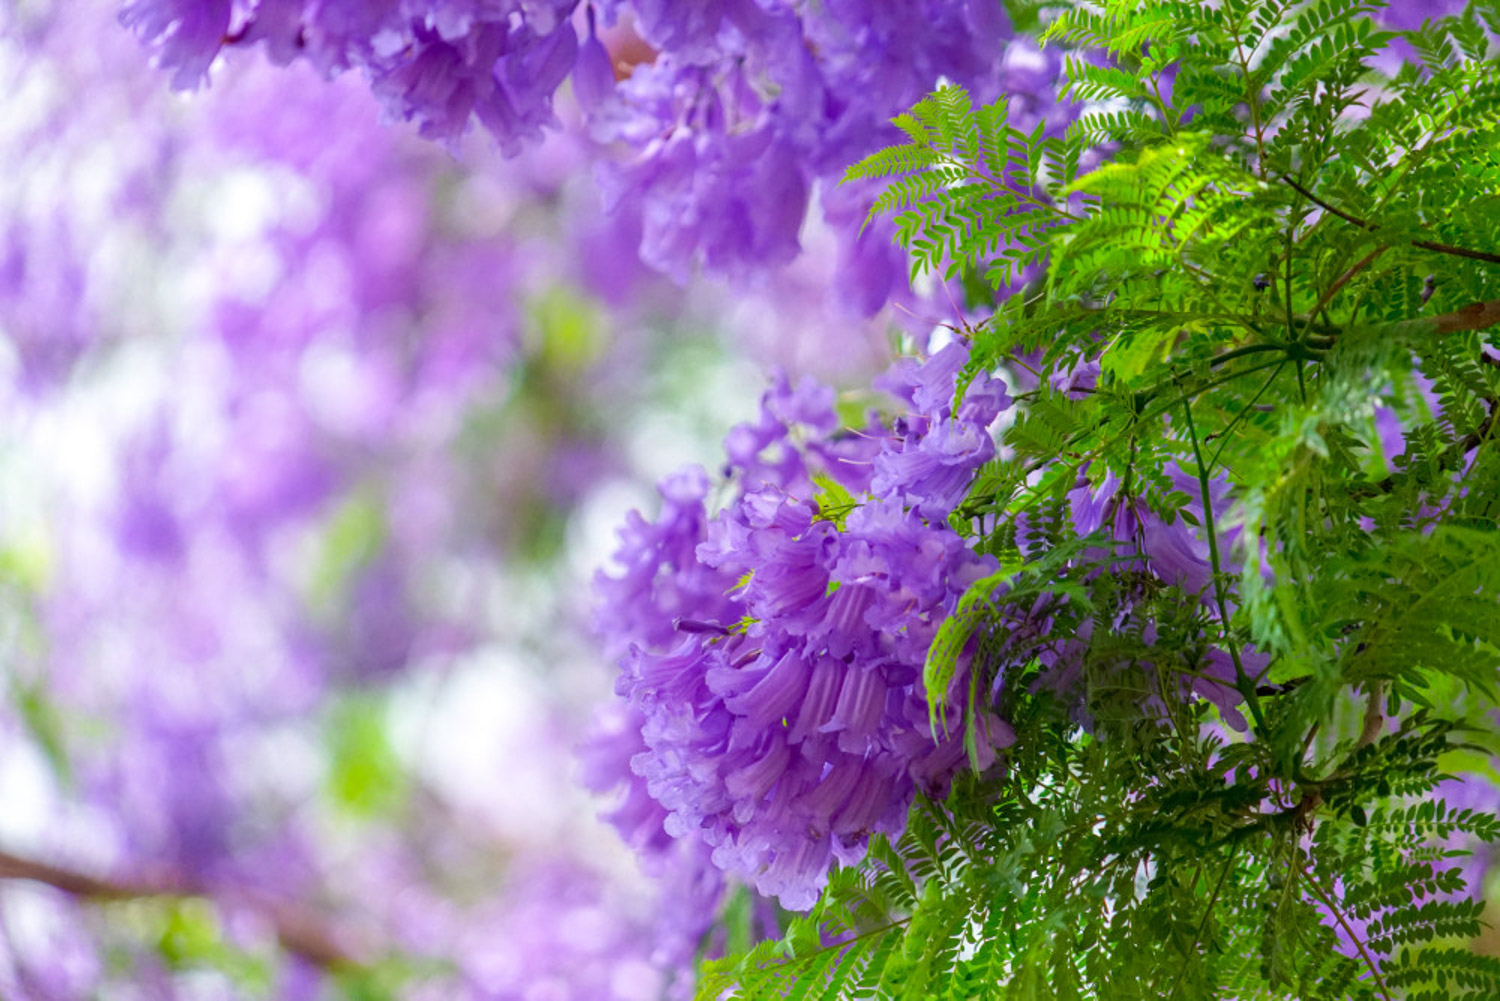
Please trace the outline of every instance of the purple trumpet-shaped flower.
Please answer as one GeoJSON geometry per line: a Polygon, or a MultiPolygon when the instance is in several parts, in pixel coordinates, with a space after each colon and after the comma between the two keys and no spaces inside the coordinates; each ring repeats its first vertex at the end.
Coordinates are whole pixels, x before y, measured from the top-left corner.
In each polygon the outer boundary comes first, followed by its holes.
{"type": "MultiPolygon", "coordinates": [[[[1069,496],[1074,529],[1083,536],[1101,531],[1113,544],[1112,552],[1092,551],[1087,558],[1107,565],[1114,574],[1143,574],[1195,597],[1208,621],[1217,620],[1221,611],[1214,586],[1207,542],[1181,513],[1169,519],[1152,508],[1143,497],[1123,494],[1120,482],[1110,472],[1096,489],[1083,478],[1069,496]]],[[[1239,707],[1244,698],[1236,688],[1237,672],[1230,652],[1212,647],[1200,652],[1195,661],[1181,664],[1179,694],[1191,693],[1214,703],[1227,726],[1243,732],[1247,725],[1239,707]]],[[[1040,659],[1049,669],[1047,683],[1062,693],[1080,694],[1084,678],[1083,664],[1101,624],[1088,619],[1077,628],[1069,641],[1040,659]]],[[[1142,641],[1149,647],[1156,643],[1157,627],[1155,621],[1137,622],[1137,604],[1142,594],[1128,585],[1115,619],[1107,624],[1107,634],[1139,628],[1142,641]]],[[[1199,525],[1206,523],[1199,481],[1174,464],[1165,471],[1173,487],[1190,498],[1181,509],[1199,525]]],[[[1237,574],[1243,565],[1233,550],[1240,532],[1219,530],[1218,547],[1225,574],[1237,574]]],[[[1240,665],[1251,682],[1262,676],[1269,662],[1266,655],[1248,647],[1239,652],[1240,665]]],[[[1221,478],[1209,482],[1210,498],[1218,521],[1231,508],[1229,483],[1221,478]]],[[[1232,597],[1226,607],[1233,613],[1232,597]]]]}
{"type": "Polygon", "coordinates": [[[1052,389],[1065,394],[1073,399],[1080,399],[1094,391],[1103,368],[1097,358],[1095,360],[1079,363],[1067,371],[1054,373],[1049,381],[1052,389]]]}
{"type": "Polygon", "coordinates": [[[990,427],[998,415],[1012,404],[1003,382],[985,373],[977,373],[954,411],[958,378],[968,359],[967,345],[955,341],[918,366],[906,359],[881,380],[881,385],[909,403],[914,410],[897,421],[896,437],[876,456],[871,491],[874,495],[895,497],[916,508],[925,519],[942,519],[963,499],[974,473],[997,454],[990,427]]]}
{"type": "Polygon", "coordinates": [[[598,111],[615,89],[615,74],[612,60],[607,50],[596,34],[594,10],[591,6],[587,11],[588,36],[579,46],[577,58],[572,78],[574,96],[581,109],[589,114],[598,111]]]}

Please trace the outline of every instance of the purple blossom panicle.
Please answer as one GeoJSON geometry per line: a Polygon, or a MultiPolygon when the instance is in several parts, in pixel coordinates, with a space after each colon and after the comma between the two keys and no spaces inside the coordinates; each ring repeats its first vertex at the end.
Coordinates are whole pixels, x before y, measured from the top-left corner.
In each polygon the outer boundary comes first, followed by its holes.
{"type": "Polygon", "coordinates": [[[542,128],[553,123],[552,97],[580,57],[579,39],[571,19],[578,0],[384,0],[375,4],[358,0],[128,0],[119,19],[154,51],[158,63],[172,74],[172,86],[189,90],[204,82],[215,59],[226,47],[264,43],[271,60],[283,64],[302,59],[327,76],[359,68],[391,117],[416,123],[422,136],[452,144],[477,120],[509,155],[518,152],[523,142],[540,138],[542,128]]]}
{"type": "MultiPolygon", "coordinates": [[[[599,576],[601,629],[621,668],[616,690],[631,704],[640,743],[617,727],[607,739],[617,755],[630,749],[630,774],[608,766],[602,743],[592,756],[595,788],[624,787],[613,820],[633,843],[651,853],[666,846],[661,835],[706,846],[715,866],[796,910],[811,907],[832,863],[860,859],[873,832],[899,833],[916,790],[940,796],[964,761],[960,702],[949,708],[946,735],[933,736],[920,672],[936,628],[969,584],[995,569],[942,520],[957,498],[950,484],[967,480],[995,450],[988,426],[1009,401],[1000,382],[981,374],[956,412],[952,401],[968,349],[956,343],[921,364],[902,364],[891,382],[912,411],[900,419],[905,433],[838,437],[831,391],[812,383],[778,380],[763,398],[761,418],[731,431],[727,443],[737,495],[716,515],[707,513],[708,478],[700,472],[681,473],[662,484],[663,512],[654,524],[632,514],[616,556],[619,573],[599,576]],[[838,522],[813,501],[820,473],[869,496],[838,522]],[[960,450],[943,445],[937,465],[900,461],[934,440],[976,442],[960,450]]],[[[980,748],[981,767],[1009,740],[1009,730],[997,718],[980,748]]]]}

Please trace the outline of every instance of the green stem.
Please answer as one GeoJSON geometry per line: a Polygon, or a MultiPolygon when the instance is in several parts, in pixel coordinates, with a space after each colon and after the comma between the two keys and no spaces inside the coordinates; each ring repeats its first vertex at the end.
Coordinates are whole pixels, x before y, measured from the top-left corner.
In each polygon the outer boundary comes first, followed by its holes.
{"type": "Polygon", "coordinates": [[[1177,130],[1173,120],[1173,116],[1162,98],[1158,79],[1154,74],[1151,78],[1151,94],[1147,96],[1152,100],[1162,117],[1162,123],[1165,127],[1169,137],[1176,137],[1177,130]]]}
{"type": "Polygon", "coordinates": [[[946,160],[947,165],[956,167],[966,172],[975,178],[988,184],[998,192],[1014,195],[1017,199],[1036,208],[1051,212],[1065,219],[1075,222],[1083,221],[1077,215],[1018,190],[1012,185],[1007,185],[979,168],[973,163],[949,155],[946,160]]]}
{"type": "Polygon", "coordinates": [[[1222,440],[1209,463],[1210,470],[1216,466],[1225,448],[1229,442],[1229,435],[1243,418],[1254,406],[1279,376],[1287,363],[1283,361],[1271,374],[1269,378],[1236,415],[1221,434],[1222,440]]]}
{"type": "Polygon", "coordinates": [[[1255,135],[1257,154],[1257,174],[1264,181],[1266,174],[1266,159],[1264,145],[1264,126],[1261,119],[1258,88],[1254,84],[1253,76],[1250,67],[1250,60],[1254,53],[1253,47],[1250,54],[1245,53],[1240,35],[1244,24],[1240,23],[1235,25],[1235,43],[1238,62],[1245,84],[1247,106],[1250,112],[1255,135]]]}
{"type": "Polygon", "coordinates": [[[1278,343],[1263,343],[1242,346],[1215,356],[1209,362],[1209,368],[1216,368],[1237,358],[1259,353],[1274,351],[1286,351],[1286,345],[1278,343]]]}
{"type": "MultiPolygon", "coordinates": [[[[1220,895],[1227,876],[1231,869],[1239,848],[1237,843],[1232,848],[1213,890],[1199,924],[1195,932],[1191,949],[1195,949],[1200,941],[1209,919],[1220,895]]],[[[1183,978],[1187,971],[1189,958],[1186,953],[1166,1001],[1171,1001],[1176,997],[1183,978]]],[[[1196,878],[1193,883],[1196,887],[1196,878]]]]}
{"type": "MultiPolygon", "coordinates": [[[[1233,372],[1206,382],[1194,390],[1186,392],[1168,401],[1159,409],[1143,414],[1136,418],[1134,423],[1140,423],[1166,413],[1178,405],[1207,391],[1242,377],[1260,372],[1270,367],[1284,364],[1284,360],[1271,360],[1237,372],[1233,372]]],[[[1111,439],[1073,463],[1077,465],[1092,458],[1103,448],[1118,441],[1131,431],[1129,427],[1122,434],[1111,439]]],[[[1143,405],[1153,402],[1165,386],[1163,384],[1143,392],[1139,398],[1143,405]]],[[[1064,448],[1082,441],[1096,429],[1091,428],[1071,436],[1064,444],[1064,448]]],[[[1028,476],[1053,461],[1054,457],[1039,459],[1024,471],[1028,476]]],[[[1216,367],[1216,362],[1210,361],[1210,367],[1216,367]]]]}
{"type": "MultiPolygon", "coordinates": [[[[1296,341],[1296,330],[1293,309],[1293,274],[1292,255],[1295,241],[1294,236],[1296,227],[1300,221],[1300,210],[1297,217],[1287,229],[1285,244],[1285,294],[1286,336],[1289,342],[1296,341]]],[[[1296,360],[1296,371],[1300,401],[1305,405],[1307,401],[1306,388],[1303,373],[1302,358],[1296,360]]]]}
{"type": "Polygon", "coordinates": [[[1214,514],[1212,504],[1208,469],[1203,460],[1199,442],[1192,416],[1190,401],[1183,400],[1183,410],[1197,468],[1204,513],[1204,521],[1207,534],[1216,603],[1219,609],[1221,630],[1235,669],[1235,687],[1245,699],[1255,721],[1257,732],[1264,735],[1268,729],[1255,687],[1243,665],[1238,644],[1231,635],[1214,514]]]}

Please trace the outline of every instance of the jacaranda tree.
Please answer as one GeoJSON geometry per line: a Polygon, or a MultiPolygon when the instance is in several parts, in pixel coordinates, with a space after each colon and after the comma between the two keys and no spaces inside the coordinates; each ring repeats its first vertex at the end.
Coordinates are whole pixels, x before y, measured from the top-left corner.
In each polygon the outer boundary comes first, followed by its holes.
{"type": "Polygon", "coordinates": [[[0,994],[49,997],[687,998],[1495,999],[1500,977],[1483,898],[1493,842],[1500,656],[1500,4],[1355,0],[724,0],[129,0],[110,9],[187,99],[176,101],[90,4],[55,11],[12,0],[0,15],[19,110],[0,138],[14,180],[0,187],[0,322],[13,435],[1,473],[32,491],[0,527],[8,680],[0,752],[49,776],[23,806],[54,833],[49,845],[0,844],[0,994]],[[665,477],[652,515],[628,515],[584,613],[569,576],[590,525],[663,444],[666,415],[715,395],[704,327],[779,372],[716,460],[665,477]],[[597,708],[577,770],[651,880],[633,883],[583,817],[551,803],[603,663],[617,695],[597,708]],[[517,734],[491,772],[420,750],[457,722],[517,734]],[[104,490],[49,468],[89,405],[103,434],[104,490]],[[526,684],[484,685],[522,656],[547,665],[526,684]],[[371,102],[458,160],[368,120],[371,102]],[[871,344],[896,355],[871,379],[871,344]],[[591,613],[595,646],[573,643],[591,613]]]}

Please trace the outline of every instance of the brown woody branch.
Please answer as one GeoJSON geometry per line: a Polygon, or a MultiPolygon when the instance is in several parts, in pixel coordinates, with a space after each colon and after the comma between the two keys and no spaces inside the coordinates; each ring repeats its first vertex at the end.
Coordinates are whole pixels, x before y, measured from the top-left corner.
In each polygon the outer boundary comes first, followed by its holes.
{"type": "Polygon", "coordinates": [[[144,882],[132,883],[105,879],[0,851],[0,879],[17,879],[46,884],[78,898],[103,901],[145,898],[159,896],[185,896],[181,888],[144,882]]]}
{"type": "Polygon", "coordinates": [[[1500,323],[1500,299],[1484,302],[1476,302],[1455,311],[1435,318],[1436,332],[1442,334],[1483,330],[1500,323]]]}
{"type": "MultiPolygon", "coordinates": [[[[102,877],[43,862],[0,850],[0,880],[21,880],[47,885],[81,900],[99,902],[156,898],[182,898],[211,896],[211,890],[171,879],[127,880],[102,877]]],[[[282,948],[324,968],[346,967],[359,964],[343,935],[309,910],[288,902],[274,899],[260,893],[227,887],[223,895],[235,902],[247,904],[269,921],[282,948]]]]}

